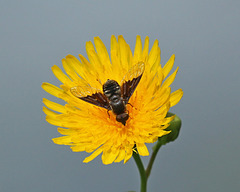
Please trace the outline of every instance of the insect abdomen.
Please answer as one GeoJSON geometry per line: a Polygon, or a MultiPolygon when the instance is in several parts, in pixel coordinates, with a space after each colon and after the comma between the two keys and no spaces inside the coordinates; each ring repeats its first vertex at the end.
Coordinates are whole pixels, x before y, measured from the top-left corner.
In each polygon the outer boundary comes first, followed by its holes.
{"type": "Polygon", "coordinates": [[[121,97],[117,96],[118,95],[114,95],[111,97],[110,104],[110,105],[114,113],[117,115],[125,112],[126,108],[124,103],[121,97]]]}

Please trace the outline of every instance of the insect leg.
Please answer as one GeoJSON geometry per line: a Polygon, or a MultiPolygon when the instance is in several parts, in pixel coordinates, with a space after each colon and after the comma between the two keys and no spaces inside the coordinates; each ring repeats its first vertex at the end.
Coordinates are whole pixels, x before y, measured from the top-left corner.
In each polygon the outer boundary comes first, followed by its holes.
{"type": "Polygon", "coordinates": [[[136,110],[138,109],[131,104],[132,103],[126,103],[128,104],[136,110]]]}
{"type": "Polygon", "coordinates": [[[132,108],[133,106],[133,105],[129,103],[126,104],[129,104],[132,108]]]}
{"type": "Polygon", "coordinates": [[[109,111],[110,111],[108,108],[107,113],[110,119],[110,117],[109,111]]]}

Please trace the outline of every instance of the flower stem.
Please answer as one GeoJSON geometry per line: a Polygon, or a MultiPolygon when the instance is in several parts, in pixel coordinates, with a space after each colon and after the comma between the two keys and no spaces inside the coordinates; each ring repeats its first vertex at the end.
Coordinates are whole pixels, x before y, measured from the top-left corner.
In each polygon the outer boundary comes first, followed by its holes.
{"type": "Polygon", "coordinates": [[[150,175],[153,164],[159,150],[162,144],[160,142],[156,142],[158,143],[154,146],[153,151],[153,152],[149,161],[149,163],[146,170],[146,176],[148,180],[149,175],[150,175]]]}
{"type": "Polygon", "coordinates": [[[139,192],[147,192],[147,176],[142,162],[140,157],[138,153],[134,152],[133,153],[133,157],[135,161],[139,171],[141,180],[141,191],[139,192]]]}

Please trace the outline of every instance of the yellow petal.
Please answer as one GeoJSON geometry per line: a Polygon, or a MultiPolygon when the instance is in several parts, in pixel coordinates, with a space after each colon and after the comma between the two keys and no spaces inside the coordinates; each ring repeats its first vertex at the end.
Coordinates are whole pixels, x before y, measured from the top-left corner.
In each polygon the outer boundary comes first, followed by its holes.
{"type": "Polygon", "coordinates": [[[118,56],[119,53],[119,45],[115,36],[113,34],[111,37],[111,51],[115,51],[118,56]]]}
{"type": "Polygon", "coordinates": [[[64,106],[61,105],[57,103],[51,101],[47,99],[43,98],[43,103],[49,108],[55,111],[62,113],[66,113],[67,112],[64,106]]]}
{"type": "Polygon", "coordinates": [[[171,85],[175,78],[178,70],[178,66],[177,68],[174,72],[174,73],[169,76],[164,82],[162,86],[162,88],[169,87],[171,85]]]}
{"type": "Polygon", "coordinates": [[[111,64],[110,62],[109,55],[105,46],[99,37],[95,37],[94,39],[94,43],[96,48],[97,53],[102,64],[103,66],[104,64],[105,68],[109,68],[111,64]]]}
{"type": "Polygon", "coordinates": [[[121,149],[120,148],[119,153],[117,157],[114,162],[118,162],[122,161],[125,157],[125,150],[121,149]]]}
{"type": "Polygon", "coordinates": [[[77,152],[86,151],[86,145],[82,144],[84,145],[77,145],[71,146],[71,148],[73,152],[77,152]]]}
{"type": "Polygon", "coordinates": [[[163,122],[162,122],[166,127],[167,125],[167,127],[164,128],[164,129],[168,127],[169,126],[168,125],[175,117],[175,115],[172,115],[174,116],[164,118],[163,122]]]}
{"type": "Polygon", "coordinates": [[[45,107],[43,107],[43,112],[48,116],[52,117],[56,117],[58,114],[59,116],[59,114],[52,111],[45,107]]]}
{"type": "Polygon", "coordinates": [[[119,44],[119,48],[121,61],[121,66],[122,64],[123,69],[125,69],[125,74],[128,70],[129,64],[128,62],[129,60],[128,56],[129,58],[128,46],[123,37],[121,36],[119,36],[118,40],[119,44]]]}
{"type": "Polygon", "coordinates": [[[99,77],[99,73],[102,74],[103,70],[104,72],[103,65],[101,63],[97,53],[96,52],[94,46],[91,41],[90,41],[86,43],[86,49],[89,60],[91,64],[94,68],[94,70],[98,71],[98,73],[96,73],[97,77],[98,79],[99,77]]]}
{"type": "Polygon", "coordinates": [[[69,136],[64,136],[62,137],[54,138],[52,139],[55,144],[63,145],[67,145],[71,144],[71,137],[69,136]]]}
{"type": "Polygon", "coordinates": [[[95,49],[93,43],[91,41],[87,41],[89,42],[86,42],[86,51],[89,58],[89,55],[88,54],[93,51],[94,53],[95,51],[95,49]]]}
{"type": "Polygon", "coordinates": [[[74,129],[62,128],[58,128],[58,132],[63,135],[70,135],[75,134],[81,131],[79,130],[81,129],[74,129]]]}
{"type": "Polygon", "coordinates": [[[47,116],[46,119],[47,122],[53,125],[57,126],[61,126],[64,124],[62,122],[52,116],[47,116]]]}
{"type": "Polygon", "coordinates": [[[63,90],[49,83],[44,82],[42,85],[42,88],[47,92],[52,95],[56,97],[59,97],[59,95],[64,93],[63,90]]]}
{"type": "Polygon", "coordinates": [[[54,65],[52,68],[52,70],[54,74],[59,80],[60,81],[63,83],[68,83],[72,81],[68,78],[68,76],[64,74],[60,68],[58,66],[54,65]]]}
{"type": "Polygon", "coordinates": [[[160,58],[161,60],[160,55],[160,49],[156,50],[159,52],[157,55],[156,59],[151,68],[151,72],[155,73],[153,72],[157,71],[158,68],[160,68],[160,58]]]}
{"type": "Polygon", "coordinates": [[[158,46],[158,42],[156,39],[151,50],[149,54],[148,62],[149,64],[149,69],[151,69],[153,65],[154,65],[157,58],[160,53],[160,48],[158,46]]]}
{"type": "Polygon", "coordinates": [[[69,62],[70,62],[68,58],[70,57],[66,57],[66,59],[62,59],[62,64],[64,69],[68,75],[71,79],[73,81],[77,82],[80,78],[76,73],[69,62]]]}
{"type": "Polygon", "coordinates": [[[92,70],[91,65],[88,61],[83,55],[79,54],[80,59],[86,69],[91,70],[92,70]]]}
{"type": "Polygon", "coordinates": [[[174,64],[175,56],[174,54],[173,54],[163,68],[164,79],[165,77],[166,79],[166,77],[169,73],[171,70],[174,64]]]}
{"type": "Polygon", "coordinates": [[[124,161],[124,165],[132,156],[133,150],[132,152],[133,145],[131,148],[126,148],[126,152],[124,161]]]}
{"type": "Polygon", "coordinates": [[[137,146],[137,148],[139,155],[144,156],[148,156],[149,154],[149,152],[145,144],[141,143],[143,144],[138,144],[140,143],[136,144],[137,146]]]}
{"type": "Polygon", "coordinates": [[[170,101],[171,107],[177,104],[181,99],[183,95],[183,93],[182,89],[178,89],[178,90],[172,93],[171,93],[170,97],[170,101]]]}
{"type": "Polygon", "coordinates": [[[117,56],[117,54],[116,50],[112,50],[114,51],[111,51],[111,57],[112,65],[112,69],[114,69],[114,71],[118,71],[120,72],[115,74],[114,73],[109,75],[113,75],[114,74],[114,78],[115,80],[119,82],[121,81],[123,76],[121,75],[125,73],[124,72],[123,68],[121,64],[120,57],[117,56]]]}
{"type": "Polygon", "coordinates": [[[86,157],[83,162],[86,163],[90,162],[91,161],[95,158],[100,154],[101,154],[103,150],[102,149],[101,147],[99,148],[93,152],[90,156],[86,157]]]}
{"type": "Polygon", "coordinates": [[[134,52],[134,56],[133,63],[137,63],[140,59],[141,61],[142,51],[142,45],[140,36],[138,35],[136,38],[136,43],[134,52]]]}
{"type": "Polygon", "coordinates": [[[83,78],[87,77],[85,76],[87,72],[86,73],[86,69],[84,65],[75,57],[71,55],[68,55],[66,58],[66,60],[70,68],[75,72],[76,72],[75,74],[75,78],[78,79],[77,73],[81,78],[83,78]]]}
{"type": "Polygon", "coordinates": [[[149,38],[148,35],[145,39],[144,46],[142,53],[142,59],[145,61],[148,56],[149,46],[149,38]]]}
{"type": "Polygon", "coordinates": [[[111,149],[109,150],[104,150],[102,156],[102,162],[105,164],[111,164],[116,158],[118,154],[116,151],[112,151],[111,149]]]}

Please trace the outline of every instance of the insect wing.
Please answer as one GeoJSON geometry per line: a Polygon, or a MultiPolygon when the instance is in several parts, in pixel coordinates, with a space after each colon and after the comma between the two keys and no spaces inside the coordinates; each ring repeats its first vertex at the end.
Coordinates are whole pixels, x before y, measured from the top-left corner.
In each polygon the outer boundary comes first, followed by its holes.
{"type": "Polygon", "coordinates": [[[89,85],[90,86],[80,86],[72,87],[70,90],[73,95],[78,98],[84,101],[100,107],[102,107],[109,110],[111,109],[108,101],[105,95],[101,93],[98,89],[93,88],[89,85]]]}
{"type": "Polygon", "coordinates": [[[144,71],[145,66],[144,63],[139,63],[135,65],[127,72],[127,73],[123,79],[121,83],[121,90],[122,96],[126,104],[127,104],[130,98],[134,92],[137,86],[140,81],[144,71]]]}

